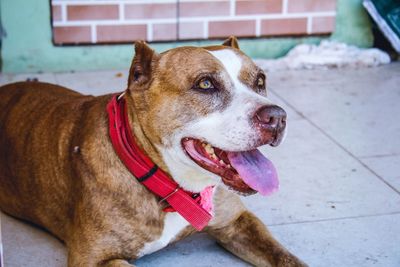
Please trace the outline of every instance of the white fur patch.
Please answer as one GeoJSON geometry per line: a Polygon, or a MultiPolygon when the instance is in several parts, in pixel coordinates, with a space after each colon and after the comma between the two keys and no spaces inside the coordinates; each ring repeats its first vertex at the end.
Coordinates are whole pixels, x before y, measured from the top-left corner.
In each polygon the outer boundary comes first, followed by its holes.
{"type": "Polygon", "coordinates": [[[138,257],[141,257],[145,255],[150,254],[163,248],[168,245],[171,241],[175,239],[178,234],[185,228],[190,224],[180,215],[176,212],[170,212],[166,214],[164,222],[164,227],[161,235],[159,239],[145,244],[145,245],[138,254],[138,257]]]}
{"type": "Polygon", "coordinates": [[[240,71],[242,67],[242,59],[231,50],[229,49],[221,49],[223,50],[210,51],[210,53],[222,63],[231,80],[234,82],[235,88],[237,90],[243,89],[243,84],[239,82],[238,78],[239,78],[240,71]]]}

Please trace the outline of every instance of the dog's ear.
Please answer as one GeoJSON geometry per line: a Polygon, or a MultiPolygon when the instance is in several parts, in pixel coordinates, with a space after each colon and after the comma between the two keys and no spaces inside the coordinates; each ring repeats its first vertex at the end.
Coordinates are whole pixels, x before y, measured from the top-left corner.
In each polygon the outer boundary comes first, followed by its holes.
{"type": "Polygon", "coordinates": [[[222,45],[225,46],[234,47],[232,48],[240,49],[239,46],[237,38],[234,36],[230,36],[229,38],[224,41],[222,45]]]}
{"type": "Polygon", "coordinates": [[[151,81],[154,63],[156,62],[159,56],[153,49],[149,47],[147,43],[143,41],[135,41],[135,55],[132,62],[129,73],[128,82],[128,89],[132,89],[139,88],[144,89],[148,84],[151,81]]]}

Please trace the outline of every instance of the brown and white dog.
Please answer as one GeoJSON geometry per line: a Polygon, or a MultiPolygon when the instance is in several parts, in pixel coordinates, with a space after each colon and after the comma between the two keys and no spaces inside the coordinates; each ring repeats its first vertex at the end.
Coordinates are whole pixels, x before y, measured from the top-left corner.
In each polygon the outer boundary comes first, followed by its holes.
{"type": "MultiPolygon", "coordinates": [[[[145,42],[137,42],[125,96],[129,124],[142,150],[183,188],[192,192],[199,192],[210,186],[214,186],[212,219],[204,230],[212,236],[225,248],[241,258],[257,266],[306,266],[300,260],[290,253],[273,238],[262,222],[244,207],[237,193],[244,194],[260,193],[269,194],[278,187],[274,166],[256,149],[263,144],[278,145],[284,136],[286,113],[266,97],[266,75],[239,49],[236,38],[231,37],[220,46],[204,47],[181,47],[157,54],[145,42]]],[[[132,266],[128,261],[156,251],[195,232],[194,228],[176,212],[162,212],[166,205],[134,178],[115,153],[109,137],[106,107],[112,96],[86,96],[56,85],[36,82],[23,82],[2,86],[0,91],[0,207],[6,213],[42,226],[66,243],[68,251],[68,266],[132,266]]]]}

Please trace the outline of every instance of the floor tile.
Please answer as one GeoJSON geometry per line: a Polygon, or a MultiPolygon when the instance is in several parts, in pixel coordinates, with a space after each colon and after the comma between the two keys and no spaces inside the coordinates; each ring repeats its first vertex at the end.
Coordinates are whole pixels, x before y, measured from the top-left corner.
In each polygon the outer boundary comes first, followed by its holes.
{"type": "Polygon", "coordinates": [[[400,192],[400,155],[394,155],[392,156],[387,156],[373,157],[361,158],[361,160],[386,181],[394,187],[400,192]]]}
{"type": "Polygon", "coordinates": [[[66,250],[64,246],[60,241],[49,234],[29,224],[20,221],[0,213],[1,217],[1,227],[3,243],[5,266],[10,267],[61,267],[66,267],[66,250]]]}
{"type": "Polygon", "coordinates": [[[285,225],[270,227],[271,231],[280,242],[286,245],[294,254],[298,256],[308,264],[313,267],[335,267],[339,266],[354,267],[396,267],[400,266],[400,255],[399,251],[400,237],[400,214],[389,215],[372,217],[358,218],[344,220],[285,225]]]}
{"type": "Polygon", "coordinates": [[[304,115],[320,127],[352,153],[358,156],[368,156],[400,153],[400,124],[396,114],[400,114],[400,74],[400,63],[395,63],[381,67],[357,69],[276,72],[270,79],[277,79],[273,91],[282,97],[294,107],[297,111],[301,111],[304,115]]]}

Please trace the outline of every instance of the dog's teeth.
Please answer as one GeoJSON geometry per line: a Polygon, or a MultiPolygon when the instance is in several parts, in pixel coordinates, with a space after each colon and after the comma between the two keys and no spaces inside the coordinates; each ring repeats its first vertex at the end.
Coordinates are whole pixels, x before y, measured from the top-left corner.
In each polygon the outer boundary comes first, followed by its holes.
{"type": "Polygon", "coordinates": [[[213,155],[214,154],[214,150],[212,146],[209,144],[208,144],[204,147],[206,151],[206,152],[211,155],[213,155]]]}
{"type": "Polygon", "coordinates": [[[231,165],[229,164],[226,166],[229,168],[231,168],[231,165]]]}

